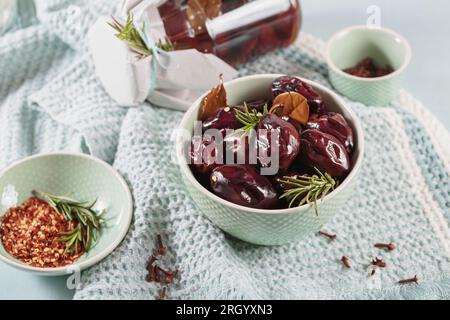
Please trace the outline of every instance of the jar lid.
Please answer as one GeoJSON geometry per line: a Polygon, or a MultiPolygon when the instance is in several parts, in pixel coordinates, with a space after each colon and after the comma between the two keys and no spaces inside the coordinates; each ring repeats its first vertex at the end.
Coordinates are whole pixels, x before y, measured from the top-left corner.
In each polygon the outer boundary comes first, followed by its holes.
{"type": "Polygon", "coordinates": [[[271,17],[288,11],[296,2],[292,0],[255,0],[244,5],[238,8],[212,19],[208,19],[206,22],[206,27],[209,34],[212,39],[216,38],[221,34],[242,28],[271,17]]]}

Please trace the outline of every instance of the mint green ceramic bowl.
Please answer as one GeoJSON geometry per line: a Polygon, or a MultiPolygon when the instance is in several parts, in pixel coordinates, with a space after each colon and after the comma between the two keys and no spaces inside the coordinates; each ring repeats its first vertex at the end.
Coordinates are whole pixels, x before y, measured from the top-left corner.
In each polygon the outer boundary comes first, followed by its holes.
{"type": "Polygon", "coordinates": [[[7,253],[0,241],[0,260],[14,267],[41,275],[61,275],[83,270],[95,264],[112,252],[119,244],[125,236],[130,225],[132,217],[132,197],[127,185],[121,176],[108,164],[94,157],[82,154],[62,153],[51,153],[32,156],[11,165],[0,174],[0,215],[4,214],[7,208],[22,203],[31,196],[33,189],[57,195],[69,196],[82,201],[92,201],[98,198],[97,209],[105,208],[104,217],[106,221],[100,236],[95,245],[90,251],[72,264],[64,267],[52,268],[43,268],[33,267],[21,262],[7,253]]]}
{"type": "MultiPolygon", "coordinates": [[[[350,109],[346,107],[342,99],[332,91],[317,83],[303,79],[313,87],[323,97],[329,111],[339,112],[345,117],[353,129],[355,137],[355,147],[352,157],[352,169],[350,173],[340,186],[322,200],[318,200],[319,215],[316,215],[314,209],[309,205],[288,209],[266,210],[255,209],[242,206],[229,202],[215,195],[202,186],[196,179],[188,166],[184,153],[185,147],[191,140],[194,125],[203,96],[196,101],[186,113],[181,123],[176,142],[177,159],[184,182],[192,198],[203,213],[218,227],[237,238],[252,243],[262,245],[280,245],[316,232],[334,216],[352,194],[362,164],[364,149],[364,140],[362,128],[357,117],[350,109]]],[[[229,105],[237,105],[243,102],[258,99],[269,98],[271,85],[274,79],[281,75],[271,74],[263,74],[241,78],[225,83],[229,105]]]]}
{"type": "Polygon", "coordinates": [[[364,26],[353,26],[343,30],[332,36],[328,43],[326,55],[329,71],[329,77],[332,84],[335,89],[350,99],[356,101],[361,102],[367,105],[376,105],[383,106],[391,102],[397,93],[401,86],[403,73],[409,64],[411,59],[411,50],[409,45],[405,38],[399,34],[389,29],[364,26]],[[381,66],[389,65],[396,71],[388,75],[382,77],[372,78],[365,78],[353,76],[342,71],[342,70],[355,65],[360,61],[368,57],[373,58],[377,64],[381,66]]]}

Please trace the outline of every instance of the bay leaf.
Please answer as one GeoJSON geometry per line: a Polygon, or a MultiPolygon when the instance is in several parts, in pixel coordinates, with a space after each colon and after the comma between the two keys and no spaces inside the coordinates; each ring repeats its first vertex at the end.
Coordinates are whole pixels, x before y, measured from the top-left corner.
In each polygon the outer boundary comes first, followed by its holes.
{"type": "Polygon", "coordinates": [[[286,92],[279,95],[273,100],[273,105],[283,104],[283,111],[282,115],[286,115],[292,118],[298,122],[304,125],[308,122],[310,110],[307,100],[304,96],[296,92],[286,92]]]}
{"type": "Polygon", "coordinates": [[[201,104],[199,112],[199,120],[203,121],[216,113],[218,109],[222,108],[227,106],[227,96],[225,88],[223,84],[223,81],[222,77],[220,83],[215,87],[206,95],[201,104]]]}

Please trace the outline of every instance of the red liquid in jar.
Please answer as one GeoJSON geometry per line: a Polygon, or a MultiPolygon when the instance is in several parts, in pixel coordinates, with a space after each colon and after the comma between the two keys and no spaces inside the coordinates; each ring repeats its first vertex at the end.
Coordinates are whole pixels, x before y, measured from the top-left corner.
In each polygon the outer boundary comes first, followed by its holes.
{"type": "Polygon", "coordinates": [[[276,49],[288,46],[294,42],[300,29],[301,19],[300,5],[297,0],[223,0],[220,9],[220,15],[207,21],[205,32],[196,34],[191,25],[187,15],[187,0],[175,0],[164,3],[158,9],[164,24],[165,31],[170,40],[175,44],[177,49],[194,48],[202,52],[214,54],[225,61],[233,65],[243,63],[252,57],[264,54],[276,49]]]}

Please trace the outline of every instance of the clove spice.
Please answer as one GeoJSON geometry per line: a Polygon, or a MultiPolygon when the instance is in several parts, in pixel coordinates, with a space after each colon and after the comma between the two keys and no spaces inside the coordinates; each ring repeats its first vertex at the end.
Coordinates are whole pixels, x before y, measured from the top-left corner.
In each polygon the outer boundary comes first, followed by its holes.
{"type": "Polygon", "coordinates": [[[164,287],[161,292],[160,295],[156,297],[156,300],[165,300],[167,296],[167,287],[164,287]]]}
{"type": "MultiPolygon", "coordinates": [[[[159,257],[163,257],[166,253],[166,248],[163,243],[160,235],[158,235],[156,239],[156,248],[153,253],[150,257],[146,267],[148,273],[146,277],[146,282],[153,282],[163,284],[173,284],[174,280],[178,273],[178,270],[173,271],[169,271],[164,269],[156,263],[159,261],[159,257]]],[[[159,297],[155,298],[158,300],[164,300],[167,296],[167,287],[164,287],[159,297]]]]}
{"type": "Polygon", "coordinates": [[[376,267],[383,268],[387,267],[386,266],[386,263],[381,259],[377,257],[373,260],[372,261],[372,265],[376,267]]]}
{"type": "Polygon", "coordinates": [[[341,261],[346,268],[351,268],[350,261],[349,263],[349,258],[346,256],[342,256],[341,261]]]}
{"type": "Polygon", "coordinates": [[[164,256],[166,252],[166,248],[163,244],[162,242],[162,238],[161,235],[157,235],[157,244],[158,254],[162,256],[164,256]]]}
{"type": "Polygon", "coordinates": [[[387,249],[388,251],[392,251],[396,249],[396,245],[392,243],[387,243],[389,244],[383,243],[377,243],[374,245],[376,248],[383,249],[387,249]]]}
{"type": "Polygon", "coordinates": [[[332,241],[336,240],[337,236],[336,234],[331,234],[327,232],[323,231],[319,231],[319,235],[320,235],[327,238],[331,241],[332,241]]]}
{"type": "Polygon", "coordinates": [[[375,275],[377,267],[378,268],[384,268],[386,267],[386,263],[381,259],[377,257],[371,262],[371,264],[373,269],[372,270],[370,275],[372,276],[375,275]]]}
{"type": "Polygon", "coordinates": [[[411,278],[405,279],[398,281],[398,284],[402,284],[401,285],[405,284],[414,283],[418,284],[418,279],[416,274],[415,276],[411,278]]]}
{"type": "Polygon", "coordinates": [[[147,274],[146,281],[149,282],[153,282],[160,283],[169,284],[173,283],[174,279],[176,276],[178,272],[177,270],[173,271],[168,271],[157,265],[156,262],[159,260],[153,255],[152,255],[147,266],[148,276],[147,274]]]}

